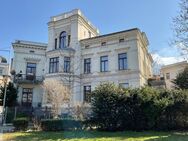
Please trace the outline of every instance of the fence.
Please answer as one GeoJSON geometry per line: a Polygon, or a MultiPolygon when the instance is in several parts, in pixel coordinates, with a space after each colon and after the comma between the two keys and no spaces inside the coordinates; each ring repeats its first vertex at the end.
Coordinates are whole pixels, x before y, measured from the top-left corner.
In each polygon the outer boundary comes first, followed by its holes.
{"type": "MultiPolygon", "coordinates": [[[[20,106],[18,107],[6,107],[5,110],[5,120],[7,124],[12,122],[15,118],[26,117],[28,117],[31,122],[33,118],[45,119],[49,119],[53,118],[53,110],[49,107],[39,107],[35,108],[31,107],[26,107],[20,106]]],[[[60,115],[60,118],[65,118],[67,119],[72,118],[76,119],[85,118],[90,112],[90,108],[86,107],[66,107],[68,108],[63,108],[60,115]]]]}

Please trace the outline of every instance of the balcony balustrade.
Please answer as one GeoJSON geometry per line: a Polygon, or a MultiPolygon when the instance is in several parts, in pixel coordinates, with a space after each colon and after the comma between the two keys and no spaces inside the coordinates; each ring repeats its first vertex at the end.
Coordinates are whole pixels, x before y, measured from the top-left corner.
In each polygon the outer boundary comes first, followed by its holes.
{"type": "Polygon", "coordinates": [[[42,76],[38,76],[31,74],[17,74],[14,79],[14,82],[20,84],[27,84],[32,83],[30,84],[34,83],[32,84],[42,83],[44,79],[44,77],[42,76]]]}

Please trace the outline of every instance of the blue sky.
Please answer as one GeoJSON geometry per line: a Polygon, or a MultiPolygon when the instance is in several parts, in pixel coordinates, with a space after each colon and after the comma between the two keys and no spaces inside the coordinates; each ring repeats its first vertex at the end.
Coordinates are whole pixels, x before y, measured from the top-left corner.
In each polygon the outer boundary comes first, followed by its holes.
{"type": "MultiPolygon", "coordinates": [[[[178,56],[177,51],[174,47],[170,47],[169,43],[173,36],[172,27],[172,18],[176,16],[178,12],[178,0],[1,0],[0,9],[0,49],[6,49],[11,47],[11,43],[18,39],[34,41],[43,42],[47,43],[48,37],[48,33],[47,22],[49,21],[50,17],[77,8],[81,9],[84,14],[95,26],[99,28],[101,34],[104,34],[137,27],[139,28],[147,34],[150,44],[149,48],[151,53],[157,53],[161,57],[169,57],[178,56]]],[[[1,55],[7,56],[7,53],[0,51],[1,55]]]]}

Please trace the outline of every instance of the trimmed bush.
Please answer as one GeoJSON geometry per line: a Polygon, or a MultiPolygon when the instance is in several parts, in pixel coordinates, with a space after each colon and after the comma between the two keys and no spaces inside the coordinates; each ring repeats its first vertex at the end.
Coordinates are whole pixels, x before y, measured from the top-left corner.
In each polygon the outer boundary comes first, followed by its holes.
{"type": "Polygon", "coordinates": [[[78,120],[76,120],[64,119],[63,122],[63,129],[66,130],[73,130],[82,129],[83,127],[82,121],[78,120]]]}
{"type": "Polygon", "coordinates": [[[61,119],[44,119],[46,120],[41,120],[41,129],[44,131],[58,131],[67,130],[71,130],[82,129],[82,122],[77,120],[61,119]]]}
{"type": "Polygon", "coordinates": [[[188,91],[184,90],[163,90],[155,89],[150,87],[146,87],[133,89],[124,89],[110,83],[105,83],[107,84],[102,84],[97,87],[91,94],[92,98],[91,104],[92,108],[92,115],[90,119],[86,122],[88,125],[92,125],[98,129],[108,131],[135,130],[133,131],[152,130],[183,130],[188,129],[188,91]]]}
{"type": "Polygon", "coordinates": [[[28,127],[29,122],[27,118],[18,118],[14,120],[13,121],[13,126],[14,126],[16,130],[23,130],[23,131],[27,129],[28,127]]]}

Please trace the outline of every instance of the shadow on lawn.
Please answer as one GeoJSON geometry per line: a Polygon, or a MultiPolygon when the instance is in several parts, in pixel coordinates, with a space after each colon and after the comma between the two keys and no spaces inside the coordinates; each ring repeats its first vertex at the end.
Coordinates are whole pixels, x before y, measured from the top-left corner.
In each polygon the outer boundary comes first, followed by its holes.
{"type": "Polygon", "coordinates": [[[38,132],[24,133],[21,135],[17,136],[12,140],[19,141],[37,141],[41,140],[46,141],[57,141],[65,139],[69,140],[89,139],[93,140],[105,138],[109,138],[113,140],[123,140],[131,138],[132,140],[135,139],[142,139],[142,141],[188,141],[188,134],[184,133],[180,133],[164,132],[131,132],[127,131],[123,132],[106,132],[88,131],[67,131],[63,132],[38,132]]]}

